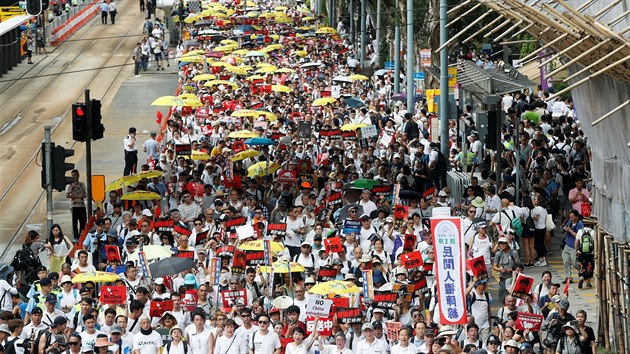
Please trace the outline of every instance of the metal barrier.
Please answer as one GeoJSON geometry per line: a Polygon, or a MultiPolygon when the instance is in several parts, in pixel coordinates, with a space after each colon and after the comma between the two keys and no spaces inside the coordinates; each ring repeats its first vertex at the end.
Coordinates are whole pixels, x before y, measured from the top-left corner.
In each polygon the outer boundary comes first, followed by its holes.
{"type": "Polygon", "coordinates": [[[44,31],[47,45],[52,42],[56,39],[53,33],[54,30],[65,23],[71,18],[77,14],[88,6],[92,4],[89,0],[83,0],[76,6],[70,8],[72,9],[68,12],[65,12],[65,10],[61,16],[56,16],[52,22],[46,24],[44,31]]]}

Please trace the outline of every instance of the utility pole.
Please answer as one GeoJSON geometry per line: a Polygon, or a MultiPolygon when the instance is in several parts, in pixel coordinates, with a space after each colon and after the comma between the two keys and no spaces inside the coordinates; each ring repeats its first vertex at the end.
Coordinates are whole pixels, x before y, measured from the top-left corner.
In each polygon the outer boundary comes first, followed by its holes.
{"type": "Polygon", "coordinates": [[[414,75],[413,64],[414,51],[413,44],[414,32],[413,11],[413,0],[407,0],[407,47],[406,70],[407,92],[407,112],[414,114],[415,112],[415,94],[413,76],[414,75]]]}
{"type": "Polygon", "coordinates": [[[47,231],[49,234],[52,229],[53,223],[53,197],[52,174],[52,154],[51,131],[51,126],[45,126],[45,138],[44,147],[45,155],[43,158],[44,163],[46,196],[47,196],[47,231]]]}
{"type": "MultiPolygon", "coordinates": [[[[348,3],[348,7],[349,27],[349,31],[350,37],[349,35],[349,40],[351,43],[356,44],[355,38],[355,34],[353,20],[354,16],[353,15],[353,0],[349,0],[348,3]]],[[[356,48],[356,46],[355,44],[355,48],[356,48]]]]}
{"type": "Polygon", "coordinates": [[[381,61],[380,55],[381,35],[382,31],[381,30],[381,6],[382,0],[377,0],[376,27],[376,46],[375,50],[376,60],[377,65],[380,65],[381,61]]]}
{"type": "Polygon", "coordinates": [[[443,48],[440,54],[440,93],[439,106],[440,128],[441,151],[445,156],[449,156],[448,125],[449,118],[448,105],[449,92],[448,81],[448,50],[444,45],[448,40],[447,24],[448,20],[448,16],[447,12],[448,8],[447,0],[440,0],[440,44],[443,48]]]}
{"type": "Polygon", "coordinates": [[[394,51],[394,93],[400,93],[400,62],[401,40],[400,14],[399,11],[399,1],[396,1],[395,28],[394,51]]]}
{"type": "Polygon", "coordinates": [[[87,118],[86,123],[87,132],[86,147],[86,171],[87,201],[87,209],[88,217],[92,216],[92,181],[91,154],[92,128],[92,103],[90,100],[90,90],[86,88],[85,93],[85,101],[87,118]]]}
{"type": "Polygon", "coordinates": [[[361,40],[360,63],[362,70],[365,66],[365,62],[366,42],[366,29],[367,31],[366,24],[366,0],[361,0],[360,18],[361,24],[361,31],[360,36],[361,40]]]}

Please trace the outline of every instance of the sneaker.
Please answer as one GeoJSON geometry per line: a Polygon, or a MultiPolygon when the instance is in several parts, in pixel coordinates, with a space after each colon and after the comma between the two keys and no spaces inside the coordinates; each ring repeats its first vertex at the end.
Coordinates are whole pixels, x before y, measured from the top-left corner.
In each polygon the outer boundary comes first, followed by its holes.
{"type": "Polygon", "coordinates": [[[136,75],[133,77],[138,78],[140,77],[140,75],[136,75]]]}
{"type": "Polygon", "coordinates": [[[163,66],[161,69],[163,72],[165,70],[163,66]]]}
{"type": "Polygon", "coordinates": [[[536,261],[534,264],[535,267],[541,267],[543,264],[544,263],[540,261],[536,261]]]}
{"type": "Polygon", "coordinates": [[[586,286],[586,287],[590,289],[591,288],[593,287],[591,283],[587,283],[586,286]]]}
{"type": "Polygon", "coordinates": [[[582,289],[583,287],[584,280],[583,279],[579,279],[581,280],[578,282],[578,289],[582,289]]]}

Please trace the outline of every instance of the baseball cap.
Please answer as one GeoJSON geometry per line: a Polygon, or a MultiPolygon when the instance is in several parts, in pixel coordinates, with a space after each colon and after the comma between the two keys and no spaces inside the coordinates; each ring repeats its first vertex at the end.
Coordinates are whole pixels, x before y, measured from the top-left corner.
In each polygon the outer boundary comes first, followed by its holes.
{"type": "Polygon", "coordinates": [[[58,326],[63,325],[67,323],[67,319],[63,316],[57,316],[54,320],[52,324],[51,325],[53,328],[58,326]]]}
{"type": "Polygon", "coordinates": [[[372,322],[372,327],[375,329],[382,329],[383,327],[381,322],[379,321],[376,321],[372,322]]]}
{"type": "Polygon", "coordinates": [[[499,236],[498,242],[501,243],[508,243],[508,239],[504,236],[500,237],[499,236]]]}
{"type": "Polygon", "coordinates": [[[65,275],[61,277],[60,284],[68,283],[69,282],[71,283],[72,280],[70,276],[69,275],[65,275]]]}
{"type": "Polygon", "coordinates": [[[115,324],[111,326],[110,333],[122,333],[122,329],[121,325],[117,324],[115,324]]]}
{"type": "Polygon", "coordinates": [[[40,280],[40,285],[43,286],[48,286],[52,284],[52,282],[50,278],[47,277],[40,280]]]}
{"type": "Polygon", "coordinates": [[[45,301],[49,303],[56,303],[57,301],[57,296],[52,294],[50,294],[47,296],[45,301]]]}
{"type": "Polygon", "coordinates": [[[371,330],[373,330],[374,329],[372,324],[370,323],[364,323],[362,327],[362,331],[371,330]]]}

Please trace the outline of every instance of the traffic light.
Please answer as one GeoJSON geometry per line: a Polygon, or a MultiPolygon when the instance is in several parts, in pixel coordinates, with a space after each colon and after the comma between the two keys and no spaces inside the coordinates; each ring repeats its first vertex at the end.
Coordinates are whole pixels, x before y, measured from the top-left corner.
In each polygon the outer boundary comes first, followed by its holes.
{"type": "Polygon", "coordinates": [[[101,101],[93,99],[91,102],[91,116],[92,140],[98,140],[103,138],[105,128],[101,122],[102,118],[101,111],[101,101]]]}
{"type": "Polygon", "coordinates": [[[43,11],[48,9],[49,7],[49,0],[41,0],[42,4],[42,9],[43,11]]]}
{"type": "MultiPolygon", "coordinates": [[[[40,153],[42,158],[42,162],[41,167],[42,165],[41,178],[41,184],[42,188],[46,189],[46,170],[47,164],[46,143],[43,142],[42,144],[40,153]]],[[[51,142],[51,150],[54,151],[55,144],[51,142]]]]}
{"type": "Polygon", "coordinates": [[[28,13],[29,14],[33,16],[37,16],[42,12],[43,8],[42,0],[26,0],[26,9],[28,13]]]}
{"type": "Polygon", "coordinates": [[[61,146],[55,146],[53,150],[52,157],[52,188],[60,192],[65,190],[66,185],[73,182],[73,177],[66,177],[66,171],[72,170],[75,168],[75,164],[71,163],[66,163],[65,159],[74,155],[74,150],[70,149],[66,149],[61,146]]]}
{"type": "Polygon", "coordinates": [[[83,103],[76,103],[72,105],[72,120],[73,140],[83,142],[87,141],[87,106],[83,103]]]}

